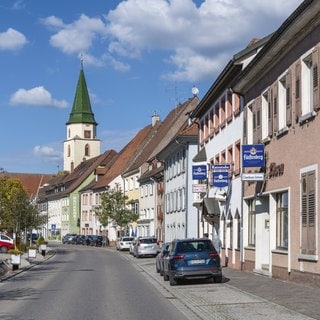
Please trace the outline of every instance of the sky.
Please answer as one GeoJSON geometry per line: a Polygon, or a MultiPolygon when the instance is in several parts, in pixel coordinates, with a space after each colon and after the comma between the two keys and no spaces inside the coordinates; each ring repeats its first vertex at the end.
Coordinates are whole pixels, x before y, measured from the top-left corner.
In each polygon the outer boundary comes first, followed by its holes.
{"type": "Polygon", "coordinates": [[[89,0],[66,1],[62,0],[0,0],[0,135],[0,171],[20,173],[36,173],[51,174],[63,169],[63,143],[67,136],[66,126],[72,107],[82,61],[93,113],[97,124],[97,136],[101,141],[101,153],[112,149],[119,151],[133,138],[138,131],[151,123],[152,114],[157,113],[162,120],[179,104],[192,97],[192,87],[198,87],[200,99],[204,96],[233,55],[245,48],[253,38],[262,38],[277,30],[288,17],[303,1],[299,0],[280,1],[275,0],[89,0]]]}

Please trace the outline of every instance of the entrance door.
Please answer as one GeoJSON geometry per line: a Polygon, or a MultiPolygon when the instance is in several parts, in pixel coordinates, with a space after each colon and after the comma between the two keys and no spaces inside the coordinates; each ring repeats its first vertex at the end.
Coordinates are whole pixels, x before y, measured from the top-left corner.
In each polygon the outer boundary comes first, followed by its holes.
{"type": "Polygon", "coordinates": [[[255,267],[257,272],[260,272],[268,274],[271,272],[270,257],[270,226],[269,203],[269,197],[261,197],[256,200],[256,263],[255,267]]]}

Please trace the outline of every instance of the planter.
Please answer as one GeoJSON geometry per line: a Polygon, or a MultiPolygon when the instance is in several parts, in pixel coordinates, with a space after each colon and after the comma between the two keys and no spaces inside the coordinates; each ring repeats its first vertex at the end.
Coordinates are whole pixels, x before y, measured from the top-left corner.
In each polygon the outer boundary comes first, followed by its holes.
{"type": "Polygon", "coordinates": [[[47,245],[45,244],[40,244],[39,246],[39,250],[40,254],[42,251],[46,251],[47,247],[47,245]]]}
{"type": "Polygon", "coordinates": [[[30,247],[28,250],[28,257],[31,258],[36,258],[37,250],[33,248],[31,249],[30,247]]]}
{"type": "Polygon", "coordinates": [[[19,265],[21,264],[21,255],[19,254],[15,255],[17,254],[11,254],[11,258],[12,270],[16,270],[19,269],[19,265]]]}

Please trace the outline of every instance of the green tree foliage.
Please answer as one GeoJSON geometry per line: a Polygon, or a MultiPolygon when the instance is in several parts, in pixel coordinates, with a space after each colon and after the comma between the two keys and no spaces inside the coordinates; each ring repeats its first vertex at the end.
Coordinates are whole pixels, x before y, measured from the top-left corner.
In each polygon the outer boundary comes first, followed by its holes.
{"type": "Polygon", "coordinates": [[[112,222],[116,224],[122,228],[127,226],[128,224],[137,220],[139,215],[135,213],[130,209],[128,209],[128,202],[127,204],[128,197],[123,194],[121,190],[110,190],[101,195],[101,205],[96,209],[96,213],[101,224],[105,227],[112,222]]]}
{"type": "Polygon", "coordinates": [[[6,177],[0,177],[0,228],[5,229],[11,231],[15,231],[19,233],[22,230],[35,228],[44,224],[46,218],[39,215],[36,205],[32,204],[28,196],[21,183],[19,179],[13,179],[6,177]]]}

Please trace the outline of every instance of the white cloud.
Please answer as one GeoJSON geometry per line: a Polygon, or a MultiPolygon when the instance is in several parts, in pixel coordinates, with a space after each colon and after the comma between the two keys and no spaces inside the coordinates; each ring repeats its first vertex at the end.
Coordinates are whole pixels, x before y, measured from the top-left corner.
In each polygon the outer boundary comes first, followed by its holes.
{"type": "Polygon", "coordinates": [[[54,27],[59,30],[57,33],[51,36],[50,41],[51,45],[60,49],[65,53],[70,54],[78,54],[83,51],[84,52],[88,50],[92,45],[94,39],[99,35],[101,36],[105,31],[105,26],[101,19],[95,18],[90,18],[83,14],[82,14],[78,20],[70,24],[65,24],[58,18],[52,16],[42,20],[45,25],[50,27],[54,27]]]}
{"type": "Polygon", "coordinates": [[[35,146],[33,149],[33,153],[35,156],[43,158],[48,160],[51,162],[55,162],[63,159],[63,152],[55,149],[54,147],[48,146],[35,146]]]}
{"type": "Polygon", "coordinates": [[[166,74],[169,79],[195,81],[210,77],[222,68],[225,63],[238,51],[244,49],[253,38],[266,36],[276,30],[269,27],[282,23],[302,1],[298,0],[285,1],[273,0],[211,0],[197,1],[197,5],[191,0],[126,0],[119,3],[115,9],[110,11],[103,18],[91,18],[83,14],[74,22],[67,24],[58,18],[52,16],[43,20],[47,26],[55,28],[57,32],[51,36],[50,43],[65,53],[70,54],[85,52],[89,58],[86,63],[98,66],[110,65],[115,69],[122,72],[130,70],[129,62],[133,59],[141,59],[142,55],[155,51],[167,54],[169,65],[173,69],[166,74]],[[95,57],[91,54],[101,43],[105,45],[105,51],[95,57]]]}
{"type": "Polygon", "coordinates": [[[19,89],[11,96],[10,100],[10,104],[15,105],[21,105],[42,106],[47,106],[59,108],[64,108],[68,107],[68,103],[64,100],[59,100],[53,99],[51,93],[42,86],[38,86],[33,88],[29,90],[23,89],[19,89]]]}
{"type": "Polygon", "coordinates": [[[8,27],[7,31],[0,33],[0,50],[10,50],[14,51],[19,50],[25,45],[29,42],[27,40],[26,38],[23,34],[16,30],[8,27]]]}

